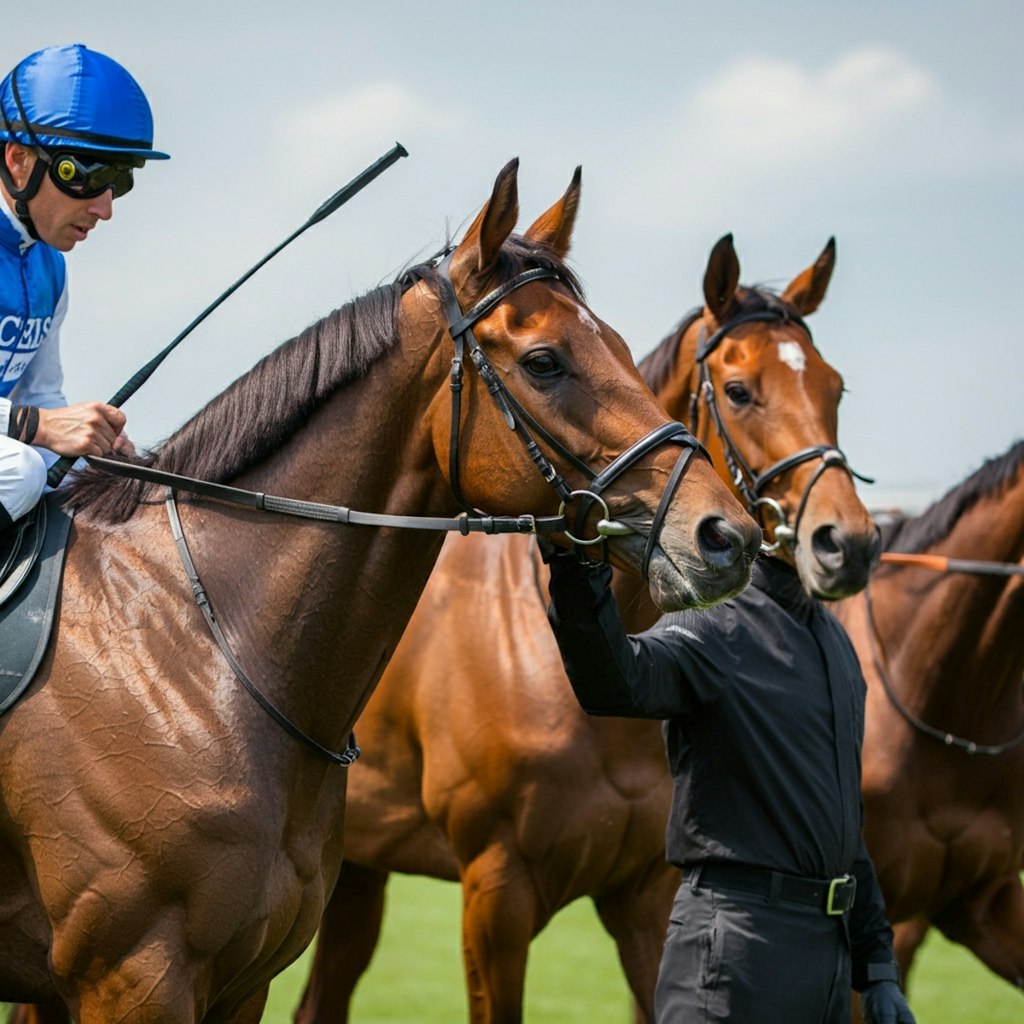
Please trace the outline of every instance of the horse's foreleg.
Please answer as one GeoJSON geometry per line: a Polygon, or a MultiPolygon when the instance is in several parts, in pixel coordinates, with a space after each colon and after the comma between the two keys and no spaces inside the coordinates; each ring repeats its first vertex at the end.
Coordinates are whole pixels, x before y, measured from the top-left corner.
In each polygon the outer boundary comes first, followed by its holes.
{"type": "Polygon", "coordinates": [[[464,868],[462,875],[463,901],[463,950],[471,1024],[520,1024],[529,944],[537,929],[537,896],[526,872],[516,866],[508,848],[495,844],[464,868]]]}
{"type": "Polygon", "coordinates": [[[348,1021],[351,998],[359,980],[368,967],[378,943],[383,919],[388,873],[344,861],[334,890],[322,916],[311,972],[299,1006],[294,1015],[294,1024],[344,1024],[348,1021]]]}
{"type": "Polygon", "coordinates": [[[904,987],[908,986],[908,979],[915,955],[931,926],[930,921],[924,917],[916,917],[906,921],[893,925],[894,939],[894,950],[904,987]]]}
{"type": "Polygon", "coordinates": [[[269,983],[251,997],[231,1019],[230,1024],[258,1024],[261,1020],[269,994],[269,983]]]}
{"type": "Polygon", "coordinates": [[[1019,876],[1015,873],[1000,885],[989,890],[980,898],[961,901],[934,918],[933,923],[950,939],[967,947],[991,970],[1018,988],[1024,990],[1024,893],[1019,876]]]}
{"type": "Polygon", "coordinates": [[[5,1019],[7,1024],[72,1024],[70,1015],[62,1003],[50,1003],[46,1004],[21,1004],[13,1007],[5,1019]]]}
{"type": "Polygon", "coordinates": [[[609,896],[594,898],[595,905],[603,926],[616,943],[626,979],[635,1000],[635,1024],[654,1024],[654,992],[674,894],[679,882],[679,872],[659,858],[658,862],[637,885],[624,888],[609,896]]]}

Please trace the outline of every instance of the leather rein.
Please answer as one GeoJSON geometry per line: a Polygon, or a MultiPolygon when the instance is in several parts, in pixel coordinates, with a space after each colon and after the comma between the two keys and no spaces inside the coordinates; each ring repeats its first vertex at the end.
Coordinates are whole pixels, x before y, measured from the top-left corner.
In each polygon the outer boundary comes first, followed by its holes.
{"type": "MultiPolygon", "coordinates": [[[[970,755],[998,756],[1024,743],[1024,730],[1007,742],[996,745],[981,744],[932,727],[917,716],[901,701],[895,691],[890,674],[883,664],[883,653],[875,622],[869,583],[864,590],[866,620],[872,663],[890,702],[897,711],[914,729],[948,747],[959,749],[970,755]]],[[[1008,577],[1024,575],[1024,566],[1019,563],[992,562],[952,559],[947,557],[894,553],[883,553],[882,562],[900,566],[912,566],[940,572],[957,572],[1008,577]]]]}
{"type": "MultiPolygon", "coordinates": [[[[865,483],[874,483],[873,479],[852,470],[842,450],[832,445],[813,445],[789,454],[760,472],[752,469],[731,437],[720,412],[706,360],[726,336],[742,324],[753,322],[793,323],[805,331],[813,346],[813,336],[805,321],[797,315],[776,307],[770,307],[740,315],[728,320],[708,337],[703,323],[700,330],[695,359],[698,369],[698,383],[691,396],[689,421],[696,431],[700,400],[704,403],[722,445],[725,460],[735,486],[745,500],[749,512],[757,518],[761,509],[771,513],[777,520],[774,530],[774,544],[762,544],[762,551],[771,554],[783,547],[795,548],[800,524],[811,490],[828,468],[839,468],[865,483]],[[803,491],[791,527],[787,514],[778,501],[764,496],[762,492],[771,481],[801,464],[817,459],[821,460],[803,491]]],[[[680,339],[703,314],[703,308],[699,307],[686,315],[679,329],[680,339]]]]}
{"type": "Polygon", "coordinates": [[[529,414],[506,387],[472,333],[472,326],[516,289],[537,280],[561,278],[555,269],[541,266],[524,271],[480,299],[466,314],[461,311],[449,274],[451,252],[438,267],[441,296],[455,350],[450,376],[452,408],[448,474],[454,495],[465,512],[454,519],[359,512],[346,507],[274,496],[101,457],[86,457],[89,464],[105,472],[163,486],[171,531],[196,601],[231,670],[256,701],[286,732],[328,761],[347,768],[361,753],[352,734],[345,752],[331,751],[304,732],[265,696],[242,668],[220,627],[189,552],[174,495],[178,489],[230,504],[297,517],[344,524],[443,531],[528,534],[561,533],[580,548],[636,532],[631,526],[613,520],[601,492],[648,453],[664,444],[677,444],[683,449],[667,482],[647,538],[642,567],[645,578],[669,504],[694,452],[710,457],[683,423],[665,422],[640,439],[598,473],[562,446],[529,414]],[[561,500],[558,516],[487,516],[465,501],[459,481],[459,442],[465,350],[510,429],[521,439],[532,461],[561,500]],[[530,430],[589,480],[587,488],[573,491],[539,447],[530,430]],[[597,502],[603,514],[591,539],[575,536],[569,529],[580,531],[587,512],[597,502]],[[565,512],[569,503],[579,498],[580,508],[571,527],[565,512]]]}

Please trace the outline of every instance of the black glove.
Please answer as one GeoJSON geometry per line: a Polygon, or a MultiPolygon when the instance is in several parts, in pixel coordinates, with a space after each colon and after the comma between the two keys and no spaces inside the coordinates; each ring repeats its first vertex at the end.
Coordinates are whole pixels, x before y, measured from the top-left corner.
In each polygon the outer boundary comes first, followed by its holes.
{"type": "Polygon", "coordinates": [[[866,1024],[915,1024],[915,1019],[898,984],[893,981],[878,981],[868,986],[861,994],[861,1004],[866,1024]]]}

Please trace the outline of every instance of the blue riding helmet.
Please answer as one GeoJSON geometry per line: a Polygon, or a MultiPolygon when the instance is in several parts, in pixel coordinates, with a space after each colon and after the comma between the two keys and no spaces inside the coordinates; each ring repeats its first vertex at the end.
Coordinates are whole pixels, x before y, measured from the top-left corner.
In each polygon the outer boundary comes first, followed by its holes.
{"type": "Polygon", "coordinates": [[[33,239],[40,239],[27,206],[37,193],[48,167],[56,187],[88,199],[111,187],[115,198],[131,189],[132,167],[141,167],[148,159],[168,159],[170,155],[153,149],[153,119],[147,99],[136,81],[118,62],[81,44],[45,48],[26,57],[0,82],[0,180],[15,202],[15,213],[33,239]],[[17,188],[1,153],[9,141],[31,148],[38,156],[25,187],[17,188]],[[89,155],[87,165],[68,158],[55,164],[54,155],[64,152],[69,157],[76,152],[89,155]],[[70,187],[77,177],[82,177],[85,185],[70,187]],[[123,166],[108,169],[103,164],[123,166]]]}
{"type": "Polygon", "coordinates": [[[116,61],[81,44],[49,47],[25,57],[0,85],[0,142],[14,141],[26,146],[48,150],[85,150],[91,153],[142,159],[167,159],[170,155],[153,149],[153,121],[149,103],[135,79],[116,61]]]}

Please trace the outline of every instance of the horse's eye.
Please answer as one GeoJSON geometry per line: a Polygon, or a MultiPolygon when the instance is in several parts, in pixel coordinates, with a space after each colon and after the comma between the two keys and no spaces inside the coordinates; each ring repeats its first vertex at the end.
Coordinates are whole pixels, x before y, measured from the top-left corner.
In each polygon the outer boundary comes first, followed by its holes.
{"type": "Polygon", "coordinates": [[[530,353],[522,362],[524,369],[533,376],[540,378],[550,378],[557,375],[561,372],[561,367],[559,362],[552,353],[543,350],[530,353]]]}
{"type": "Polygon", "coordinates": [[[752,397],[749,391],[742,385],[738,383],[732,382],[724,386],[724,390],[726,395],[733,404],[738,407],[749,405],[752,401],[752,397]]]}

